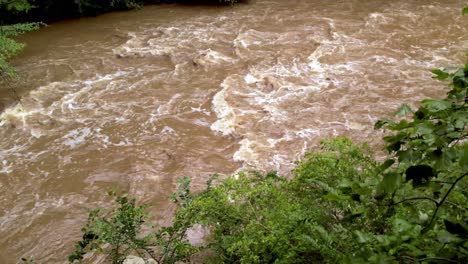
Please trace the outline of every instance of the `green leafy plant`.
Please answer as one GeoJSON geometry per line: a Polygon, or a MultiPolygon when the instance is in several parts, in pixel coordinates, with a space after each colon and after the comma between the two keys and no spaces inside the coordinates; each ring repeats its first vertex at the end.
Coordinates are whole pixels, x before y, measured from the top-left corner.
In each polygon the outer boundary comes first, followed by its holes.
{"type": "Polygon", "coordinates": [[[420,107],[415,111],[411,110],[407,105],[403,105],[396,114],[405,116],[412,115],[411,120],[404,119],[398,122],[387,119],[381,120],[376,124],[376,128],[384,127],[393,133],[384,138],[390,156],[386,164],[395,166],[389,169],[379,187],[380,192],[390,198],[390,205],[395,211],[393,219],[399,223],[388,236],[379,238],[383,246],[392,235],[397,236],[399,230],[403,229],[412,235],[405,240],[386,248],[396,257],[401,260],[406,259],[414,261],[466,261],[468,256],[467,245],[468,227],[466,222],[468,218],[466,190],[467,185],[466,178],[468,174],[468,134],[467,130],[468,116],[467,98],[468,76],[468,64],[464,68],[456,69],[433,70],[436,79],[443,80],[450,80],[450,90],[445,99],[429,99],[423,100],[420,107]]]}
{"type": "Polygon", "coordinates": [[[216,263],[301,263],[322,262],[331,263],[346,259],[346,254],[359,249],[350,227],[364,225],[377,226],[381,219],[364,219],[363,216],[373,212],[365,209],[372,198],[360,198],[361,194],[372,193],[372,186],[378,183],[375,173],[379,170],[378,163],[373,160],[366,147],[355,146],[347,139],[341,138],[329,141],[322,141],[322,151],[308,153],[304,161],[300,162],[294,172],[296,176],[291,182],[273,172],[263,175],[256,172],[242,173],[222,181],[219,185],[210,188],[196,196],[189,209],[193,211],[192,221],[210,227],[212,231],[210,243],[205,248],[214,253],[212,261],[216,263]],[[360,217],[362,221],[356,221],[360,217]]]}
{"type": "MultiPolygon", "coordinates": [[[[24,49],[24,44],[16,42],[12,37],[22,34],[26,32],[38,29],[43,23],[19,23],[21,24],[5,25],[0,25],[0,77],[11,77],[15,76],[15,71],[13,67],[7,61],[24,49]]],[[[0,0],[0,8],[4,8],[11,13],[26,12],[30,10],[31,6],[28,1],[24,0],[0,0]]]]}
{"type": "MultiPolygon", "coordinates": [[[[75,250],[69,255],[68,259],[70,263],[81,262],[88,253],[95,252],[106,255],[112,263],[122,263],[128,255],[135,254],[153,259],[158,263],[173,263],[176,261],[185,259],[185,257],[194,253],[194,248],[189,245],[185,238],[185,232],[189,227],[185,218],[181,217],[175,219],[172,226],[157,229],[148,222],[150,215],[145,212],[147,207],[146,205],[138,205],[134,199],[131,199],[126,196],[119,195],[115,192],[108,193],[113,197],[117,207],[111,210],[105,210],[100,208],[90,211],[86,225],[82,230],[83,235],[81,240],[75,243],[75,250]]],[[[179,190],[173,197],[178,204],[182,207],[189,204],[191,195],[188,187],[191,181],[183,177],[179,190]]]]}
{"type": "Polygon", "coordinates": [[[41,23],[24,23],[22,24],[8,25],[4,26],[0,26],[0,75],[4,75],[4,77],[11,77],[15,76],[15,71],[13,67],[8,63],[8,60],[22,51],[25,45],[16,41],[10,37],[13,37],[22,34],[26,32],[35,30],[40,27],[41,23]]]}
{"type": "Polygon", "coordinates": [[[22,12],[27,11],[31,9],[31,5],[28,0],[0,0],[0,7],[4,8],[12,12],[22,12]]]}
{"type": "Polygon", "coordinates": [[[150,254],[152,253],[147,247],[147,241],[151,238],[148,236],[141,236],[142,225],[146,221],[148,216],[145,212],[146,206],[138,206],[134,199],[130,199],[125,196],[117,196],[114,192],[109,193],[114,197],[118,207],[114,210],[106,212],[102,209],[96,209],[90,212],[86,226],[82,230],[83,235],[82,240],[76,243],[74,252],[68,258],[70,262],[81,261],[84,255],[91,250],[96,250],[108,254],[113,263],[122,263],[126,256],[132,252],[140,250],[150,254]]]}

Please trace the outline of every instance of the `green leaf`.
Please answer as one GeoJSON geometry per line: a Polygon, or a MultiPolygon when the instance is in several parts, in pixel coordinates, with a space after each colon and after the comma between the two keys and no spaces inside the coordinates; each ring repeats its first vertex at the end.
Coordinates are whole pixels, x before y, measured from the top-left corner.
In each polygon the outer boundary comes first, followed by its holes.
{"type": "Polygon", "coordinates": [[[395,220],[394,218],[393,224],[392,222],[393,227],[397,233],[408,233],[409,230],[413,229],[414,225],[409,222],[405,219],[400,218],[396,218],[395,220]]]}
{"type": "Polygon", "coordinates": [[[460,156],[459,164],[462,168],[464,171],[468,170],[468,144],[465,144],[461,150],[459,151],[461,155],[460,156]]]}
{"type": "Polygon", "coordinates": [[[394,124],[394,122],[392,120],[385,118],[382,119],[377,121],[375,125],[374,124],[374,129],[379,129],[383,127],[384,125],[389,124],[394,124]]]}
{"type": "Polygon", "coordinates": [[[435,69],[431,71],[432,73],[436,75],[436,76],[432,77],[439,80],[444,80],[448,78],[450,76],[449,73],[446,72],[442,70],[439,69],[435,69]]]}
{"type": "Polygon", "coordinates": [[[385,173],[383,179],[379,186],[382,189],[387,193],[391,193],[395,191],[401,182],[401,175],[395,172],[385,173]]]}
{"type": "Polygon", "coordinates": [[[355,231],[354,232],[354,233],[356,236],[359,243],[367,243],[372,240],[372,236],[368,234],[362,232],[358,230],[357,230],[355,231]]]}
{"type": "Polygon", "coordinates": [[[400,151],[397,153],[398,159],[399,162],[402,163],[412,164],[416,162],[420,159],[422,155],[421,152],[415,150],[409,149],[408,150],[400,151]]]}
{"type": "Polygon", "coordinates": [[[463,8],[462,13],[463,16],[468,14],[468,6],[467,6],[463,8]]]}
{"type": "Polygon", "coordinates": [[[440,230],[437,234],[437,240],[442,243],[445,244],[451,243],[453,242],[457,242],[461,240],[460,238],[450,233],[445,230],[440,230]]]}
{"type": "Polygon", "coordinates": [[[429,122],[424,122],[416,125],[417,133],[421,135],[423,135],[430,134],[434,132],[434,126],[429,122]]]}
{"type": "Polygon", "coordinates": [[[328,193],[322,197],[324,199],[328,201],[338,201],[347,200],[348,197],[343,195],[339,195],[335,193],[330,192],[328,193]]]}
{"type": "Polygon", "coordinates": [[[387,160],[380,166],[380,170],[383,172],[384,171],[390,167],[395,163],[395,160],[393,159],[389,159],[387,160]]]}
{"type": "Polygon", "coordinates": [[[447,150],[443,150],[441,155],[435,158],[434,157],[435,162],[433,166],[436,171],[445,171],[453,166],[452,160],[450,156],[450,153],[447,152],[447,150]]]}
{"type": "Polygon", "coordinates": [[[427,109],[431,112],[437,112],[445,110],[451,107],[452,103],[452,102],[444,100],[433,100],[427,99],[422,102],[422,106],[427,109]]]}
{"type": "Polygon", "coordinates": [[[396,111],[394,115],[397,116],[403,116],[409,113],[413,113],[413,112],[410,106],[406,104],[402,104],[398,110],[396,111]]]}
{"type": "Polygon", "coordinates": [[[391,124],[388,125],[388,129],[393,130],[402,130],[408,128],[412,126],[412,123],[411,123],[406,120],[401,120],[401,121],[397,123],[391,124]]]}

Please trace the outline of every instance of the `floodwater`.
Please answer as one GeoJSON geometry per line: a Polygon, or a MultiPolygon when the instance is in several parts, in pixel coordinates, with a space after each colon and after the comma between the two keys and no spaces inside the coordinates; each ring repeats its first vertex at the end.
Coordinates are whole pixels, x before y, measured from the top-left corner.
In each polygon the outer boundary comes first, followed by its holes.
{"type": "Polygon", "coordinates": [[[227,176],[242,168],[277,170],[286,175],[306,151],[313,149],[323,137],[348,136],[359,142],[369,141],[373,147],[380,144],[381,132],[373,131],[373,125],[378,118],[390,115],[403,101],[412,105],[424,98],[443,96],[446,84],[431,80],[430,68],[464,64],[468,43],[468,17],[461,18],[462,0],[355,0],[339,1],[317,0],[260,0],[232,7],[182,6],[173,5],[151,6],[139,10],[55,23],[20,38],[29,46],[14,62],[22,78],[0,88],[0,263],[15,263],[21,257],[34,257],[39,263],[64,263],[87,216],[86,208],[109,205],[108,189],[117,188],[150,205],[155,221],[160,224],[167,224],[174,209],[167,198],[175,189],[178,178],[186,176],[193,178],[194,190],[201,190],[210,175],[217,172],[227,176]],[[13,89],[23,98],[16,104],[13,89]]]}

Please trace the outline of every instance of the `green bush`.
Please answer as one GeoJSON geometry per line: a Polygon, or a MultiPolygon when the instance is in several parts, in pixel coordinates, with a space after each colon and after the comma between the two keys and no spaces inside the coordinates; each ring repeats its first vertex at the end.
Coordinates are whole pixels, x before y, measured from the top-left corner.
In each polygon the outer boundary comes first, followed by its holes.
{"type": "Polygon", "coordinates": [[[359,193],[367,193],[372,191],[371,185],[377,183],[376,173],[378,165],[366,151],[354,145],[347,139],[340,138],[322,142],[322,151],[308,153],[303,162],[298,163],[295,173],[296,177],[291,181],[272,173],[264,175],[256,173],[240,173],[235,177],[224,180],[220,185],[208,189],[197,196],[191,206],[196,213],[192,216],[193,221],[211,227],[212,231],[212,242],[207,247],[215,253],[216,263],[300,263],[323,262],[331,263],[346,259],[346,254],[359,249],[351,229],[366,226],[373,228],[381,225],[382,220],[363,217],[372,207],[372,197],[359,198],[359,193]]]}
{"type": "MultiPolygon", "coordinates": [[[[122,263],[129,254],[136,254],[147,258],[151,258],[160,263],[173,263],[180,260],[185,260],[196,251],[188,242],[185,238],[185,232],[190,226],[187,218],[180,214],[174,219],[172,227],[156,228],[148,222],[149,216],[145,211],[147,205],[137,205],[135,199],[131,199],[126,196],[118,195],[114,192],[109,193],[113,197],[117,207],[111,210],[106,210],[100,208],[90,211],[86,225],[81,230],[83,234],[81,240],[75,243],[75,250],[69,254],[68,259],[70,263],[79,263],[83,260],[85,255],[91,252],[95,252],[106,255],[109,261],[116,264],[122,263]]],[[[173,198],[175,202],[179,202],[182,209],[190,202],[191,196],[188,187],[190,181],[184,180],[180,182],[179,191],[175,194],[173,198]]]]}
{"type": "Polygon", "coordinates": [[[137,206],[134,199],[130,199],[124,196],[117,196],[114,201],[119,205],[118,208],[104,215],[103,209],[97,209],[90,212],[86,227],[82,229],[83,235],[83,239],[75,244],[75,251],[69,257],[69,261],[72,262],[76,260],[81,261],[88,248],[95,250],[106,251],[100,246],[103,244],[109,244],[110,248],[106,250],[113,263],[122,263],[127,254],[129,254],[134,250],[148,250],[145,245],[149,237],[139,237],[143,224],[147,216],[145,212],[145,206],[137,206]]]}
{"type": "Polygon", "coordinates": [[[378,122],[376,128],[384,127],[393,132],[384,138],[390,158],[385,162],[385,167],[391,167],[384,172],[384,179],[378,190],[391,200],[389,206],[395,211],[392,217],[394,225],[392,230],[380,236],[373,235],[369,239],[379,241],[377,250],[386,250],[400,260],[408,259],[412,261],[427,260],[449,260],[464,262],[468,260],[468,237],[467,186],[466,177],[468,173],[468,135],[467,131],[468,115],[467,99],[468,79],[468,63],[464,68],[452,70],[434,70],[435,78],[442,80],[450,80],[450,89],[446,98],[438,100],[430,99],[423,100],[419,109],[414,112],[408,105],[403,105],[395,115],[402,116],[412,115],[410,120],[404,119],[398,122],[385,119],[378,122]]]}
{"type": "MultiPolygon", "coordinates": [[[[32,30],[38,29],[41,23],[19,23],[21,24],[5,25],[0,25],[0,77],[4,78],[7,77],[11,77],[15,75],[15,72],[8,62],[10,58],[16,55],[24,48],[24,44],[16,42],[12,37],[19,35],[32,30]]],[[[25,0],[0,0],[0,9],[5,9],[12,13],[18,13],[27,12],[32,6],[25,0]]]]}

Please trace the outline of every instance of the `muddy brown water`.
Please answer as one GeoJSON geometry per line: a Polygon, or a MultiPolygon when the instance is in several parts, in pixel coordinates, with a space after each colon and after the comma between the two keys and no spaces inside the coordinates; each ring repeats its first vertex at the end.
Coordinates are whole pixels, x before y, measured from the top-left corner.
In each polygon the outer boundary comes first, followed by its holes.
{"type": "Polygon", "coordinates": [[[80,238],[80,228],[86,217],[85,208],[110,205],[106,191],[116,187],[149,204],[156,223],[167,224],[174,209],[166,198],[175,190],[177,178],[188,176],[193,179],[195,191],[202,188],[209,175],[216,172],[228,175],[242,168],[277,170],[286,175],[306,151],[314,148],[321,138],[345,135],[360,142],[369,141],[377,147],[381,135],[373,131],[373,124],[380,117],[387,116],[404,101],[412,105],[426,97],[439,97],[444,94],[445,84],[431,80],[430,68],[462,64],[468,45],[468,19],[460,16],[464,0],[409,0],[400,1],[372,0],[330,1],[326,0],[258,1],[233,7],[206,7],[167,5],[146,7],[138,10],[56,23],[20,38],[29,46],[14,62],[22,79],[0,88],[1,117],[0,125],[0,263],[16,263],[20,257],[33,257],[41,263],[64,263],[73,241],[80,238]],[[9,86],[22,96],[22,104],[16,104],[9,86]]]}

